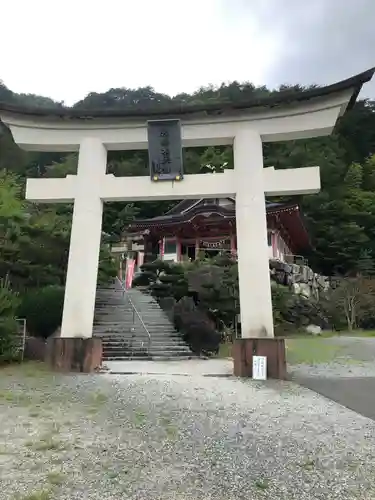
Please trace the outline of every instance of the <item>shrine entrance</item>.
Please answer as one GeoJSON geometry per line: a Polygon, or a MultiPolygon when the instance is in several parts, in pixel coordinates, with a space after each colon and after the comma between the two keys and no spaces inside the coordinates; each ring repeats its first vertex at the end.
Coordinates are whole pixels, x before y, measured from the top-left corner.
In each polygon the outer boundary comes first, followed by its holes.
{"type": "Polygon", "coordinates": [[[74,207],[61,334],[61,338],[54,338],[50,350],[54,365],[60,366],[64,357],[65,367],[73,367],[78,351],[82,357],[81,370],[92,371],[100,361],[100,346],[92,336],[101,233],[103,203],[109,201],[174,200],[205,198],[236,197],[236,227],[242,336],[233,350],[235,375],[250,376],[253,353],[267,355],[269,376],[285,378],[285,353],[283,341],[274,337],[268,254],[265,195],[274,196],[316,193],[320,188],[319,166],[277,170],[263,166],[263,142],[292,140],[331,134],[337,120],[355,100],[363,84],[372,79],[374,68],[357,76],[330,86],[290,94],[286,92],[256,100],[192,105],[171,104],[171,109],[157,108],[150,110],[100,110],[24,108],[0,104],[0,118],[10,129],[17,144],[26,150],[54,152],[79,152],[77,175],[69,175],[63,179],[27,179],[26,198],[31,201],[45,203],[74,202],[74,207]],[[215,174],[185,175],[182,169],[182,147],[220,146],[233,145],[234,169],[215,174]],[[108,150],[136,150],[148,148],[150,156],[150,178],[140,177],[117,178],[106,172],[108,150]]]}
{"type": "Polygon", "coordinates": [[[181,243],[181,260],[183,261],[187,260],[194,261],[196,258],[196,247],[194,242],[192,243],[181,243]]]}

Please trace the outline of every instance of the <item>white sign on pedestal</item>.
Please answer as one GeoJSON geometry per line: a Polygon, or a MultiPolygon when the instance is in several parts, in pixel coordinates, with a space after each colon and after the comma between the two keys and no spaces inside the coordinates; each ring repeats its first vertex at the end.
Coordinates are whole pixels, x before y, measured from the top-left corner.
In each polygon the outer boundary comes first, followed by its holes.
{"type": "Polygon", "coordinates": [[[267,360],[266,356],[253,356],[252,374],[252,378],[255,380],[267,380],[267,360]]]}

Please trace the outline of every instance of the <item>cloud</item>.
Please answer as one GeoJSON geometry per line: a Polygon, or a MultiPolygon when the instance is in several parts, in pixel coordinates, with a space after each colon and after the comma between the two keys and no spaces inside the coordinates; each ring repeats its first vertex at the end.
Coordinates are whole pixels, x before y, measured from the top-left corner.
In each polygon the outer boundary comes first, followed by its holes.
{"type": "MultiPolygon", "coordinates": [[[[269,36],[277,40],[275,53],[264,74],[265,84],[276,87],[282,83],[329,84],[346,78],[375,66],[375,0],[255,0],[250,9],[258,24],[266,30],[269,36]]],[[[375,80],[363,88],[363,95],[375,98],[375,80]]],[[[244,8],[244,0],[239,0],[238,6],[244,8]]]]}
{"type": "MultiPolygon", "coordinates": [[[[70,104],[82,98],[90,91],[103,92],[112,87],[134,87],[152,85],[157,91],[172,94],[194,91],[201,86],[236,80],[276,87],[283,83],[328,84],[348,77],[375,65],[375,0],[137,0],[98,0],[94,2],[79,0],[12,0],[1,7],[3,49],[0,53],[0,78],[13,91],[46,95],[70,104]]],[[[365,93],[375,98],[375,80],[365,88],[365,93]]]]}

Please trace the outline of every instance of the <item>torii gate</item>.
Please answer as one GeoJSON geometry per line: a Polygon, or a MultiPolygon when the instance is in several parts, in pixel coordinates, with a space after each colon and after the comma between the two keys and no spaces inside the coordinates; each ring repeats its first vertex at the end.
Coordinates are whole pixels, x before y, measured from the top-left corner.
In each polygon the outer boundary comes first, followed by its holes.
{"type": "MultiPolygon", "coordinates": [[[[10,128],[17,143],[25,149],[37,151],[79,151],[77,175],[69,175],[64,179],[27,179],[26,198],[34,202],[53,203],[74,201],[74,207],[61,336],[66,339],[91,338],[92,334],[102,221],[103,202],[198,198],[235,197],[242,339],[272,339],[274,334],[268,257],[265,195],[286,195],[314,193],[320,189],[319,167],[279,170],[263,168],[262,142],[286,140],[326,135],[332,131],[337,119],[355,99],[363,84],[371,79],[375,70],[370,70],[355,77],[330,86],[296,94],[284,94],[254,102],[236,104],[197,106],[169,110],[152,114],[144,112],[101,112],[70,110],[28,110],[0,105],[0,117],[10,128]],[[108,150],[133,150],[147,148],[147,120],[155,117],[159,118],[181,118],[182,146],[203,146],[233,144],[234,158],[234,169],[215,174],[186,175],[181,182],[152,182],[146,177],[133,177],[117,178],[106,172],[108,150]]],[[[279,369],[275,376],[283,376],[279,369]]]]}
{"type": "Polygon", "coordinates": [[[107,160],[106,149],[98,139],[86,138],[81,142],[77,175],[69,175],[65,178],[28,179],[26,194],[28,200],[41,203],[74,202],[74,207],[61,337],[79,336],[92,337],[92,332],[98,264],[101,237],[103,202],[227,197],[236,196],[236,214],[240,296],[240,303],[250,304],[241,308],[241,324],[244,337],[273,336],[273,325],[268,256],[266,215],[264,195],[305,194],[317,192],[320,188],[319,167],[285,170],[263,169],[260,135],[245,130],[235,137],[235,169],[216,174],[186,175],[182,182],[151,182],[148,177],[116,177],[112,174],[106,174],[107,160]],[[252,138],[254,143],[250,157],[247,150],[252,138]]]}

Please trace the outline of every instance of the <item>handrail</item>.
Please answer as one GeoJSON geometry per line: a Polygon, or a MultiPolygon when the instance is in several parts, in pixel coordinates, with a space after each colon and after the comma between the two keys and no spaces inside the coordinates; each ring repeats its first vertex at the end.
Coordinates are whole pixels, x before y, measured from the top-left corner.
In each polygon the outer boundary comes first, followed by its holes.
{"type": "Polygon", "coordinates": [[[136,314],[142,326],[147,334],[148,338],[148,354],[150,354],[151,338],[151,337],[150,333],[145,324],[141,316],[129,295],[126,288],[121,280],[116,275],[116,279],[120,285],[123,293],[127,298],[133,310],[133,324],[134,322],[134,313],[136,314]]]}

